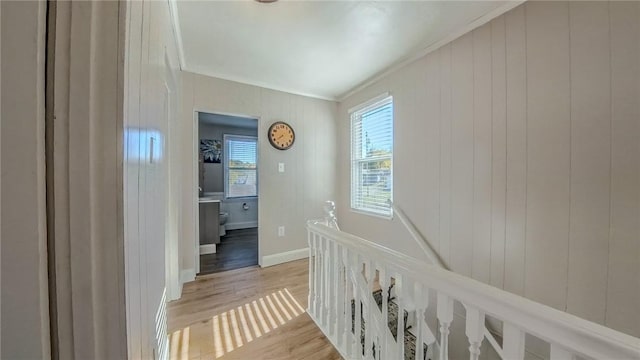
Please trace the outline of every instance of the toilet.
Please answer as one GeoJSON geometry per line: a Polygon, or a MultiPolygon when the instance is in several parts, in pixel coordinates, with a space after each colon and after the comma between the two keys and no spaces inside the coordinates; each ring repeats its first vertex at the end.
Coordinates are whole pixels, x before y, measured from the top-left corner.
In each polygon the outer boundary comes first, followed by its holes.
{"type": "Polygon", "coordinates": [[[223,210],[224,197],[224,193],[222,192],[211,192],[213,193],[208,193],[205,195],[212,197],[213,199],[220,200],[219,223],[219,236],[223,236],[226,235],[226,231],[225,224],[227,223],[229,216],[228,212],[223,210]]]}
{"type": "Polygon", "coordinates": [[[225,225],[228,219],[228,212],[222,211],[220,211],[219,216],[219,236],[223,236],[226,235],[226,230],[225,225]]]}

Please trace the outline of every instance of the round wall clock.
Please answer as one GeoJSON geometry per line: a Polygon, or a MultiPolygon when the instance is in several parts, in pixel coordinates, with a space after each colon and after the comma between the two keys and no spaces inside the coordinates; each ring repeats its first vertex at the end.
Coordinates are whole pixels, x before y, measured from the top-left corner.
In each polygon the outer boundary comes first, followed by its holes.
{"type": "Polygon", "coordinates": [[[277,149],[282,150],[286,150],[290,148],[293,144],[295,140],[295,133],[292,127],[286,123],[281,121],[279,121],[272,124],[269,128],[268,133],[268,137],[271,145],[277,149]]]}

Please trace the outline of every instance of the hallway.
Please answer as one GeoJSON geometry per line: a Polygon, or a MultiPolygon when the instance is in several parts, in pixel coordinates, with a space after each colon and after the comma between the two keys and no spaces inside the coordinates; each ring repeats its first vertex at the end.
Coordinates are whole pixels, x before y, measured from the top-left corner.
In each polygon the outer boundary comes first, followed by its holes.
{"type": "Polygon", "coordinates": [[[340,359],[340,356],[306,313],[308,290],[308,260],[304,259],[266,268],[251,267],[201,276],[196,281],[184,285],[182,299],[168,304],[168,329],[170,341],[170,360],[238,359],[276,359],[280,360],[323,359],[340,359]]]}

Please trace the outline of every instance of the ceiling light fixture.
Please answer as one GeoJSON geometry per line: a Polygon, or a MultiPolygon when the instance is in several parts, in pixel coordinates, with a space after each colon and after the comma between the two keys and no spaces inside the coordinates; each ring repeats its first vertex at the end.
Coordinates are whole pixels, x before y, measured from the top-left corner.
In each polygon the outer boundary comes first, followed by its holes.
{"type": "Polygon", "coordinates": [[[273,3],[279,0],[255,0],[256,2],[263,3],[273,3]]]}

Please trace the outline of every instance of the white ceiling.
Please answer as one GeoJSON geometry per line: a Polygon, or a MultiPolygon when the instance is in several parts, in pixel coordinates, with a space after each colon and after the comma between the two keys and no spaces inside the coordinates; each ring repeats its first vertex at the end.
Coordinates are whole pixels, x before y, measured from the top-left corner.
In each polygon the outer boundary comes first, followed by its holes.
{"type": "Polygon", "coordinates": [[[217,114],[211,113],[199,112],[198,117],[199,122],[204,124],[221,126],[230,127],[253,128],[257,128],[257,119],[249,118],[227,115],[217,114]]]}
{"type": "Polygon", "coordinates": [[[338,99],[373,77],[419,54],[431,46],[444,40],[449,40],[480,18],[497,16],[506,8],[515,7],[506,1],[295,1],[281,0],[275,3],[265,4],[254,1],[180,1],[173,3],[183,70],[294,93],[329,99],[338,99]]]}

